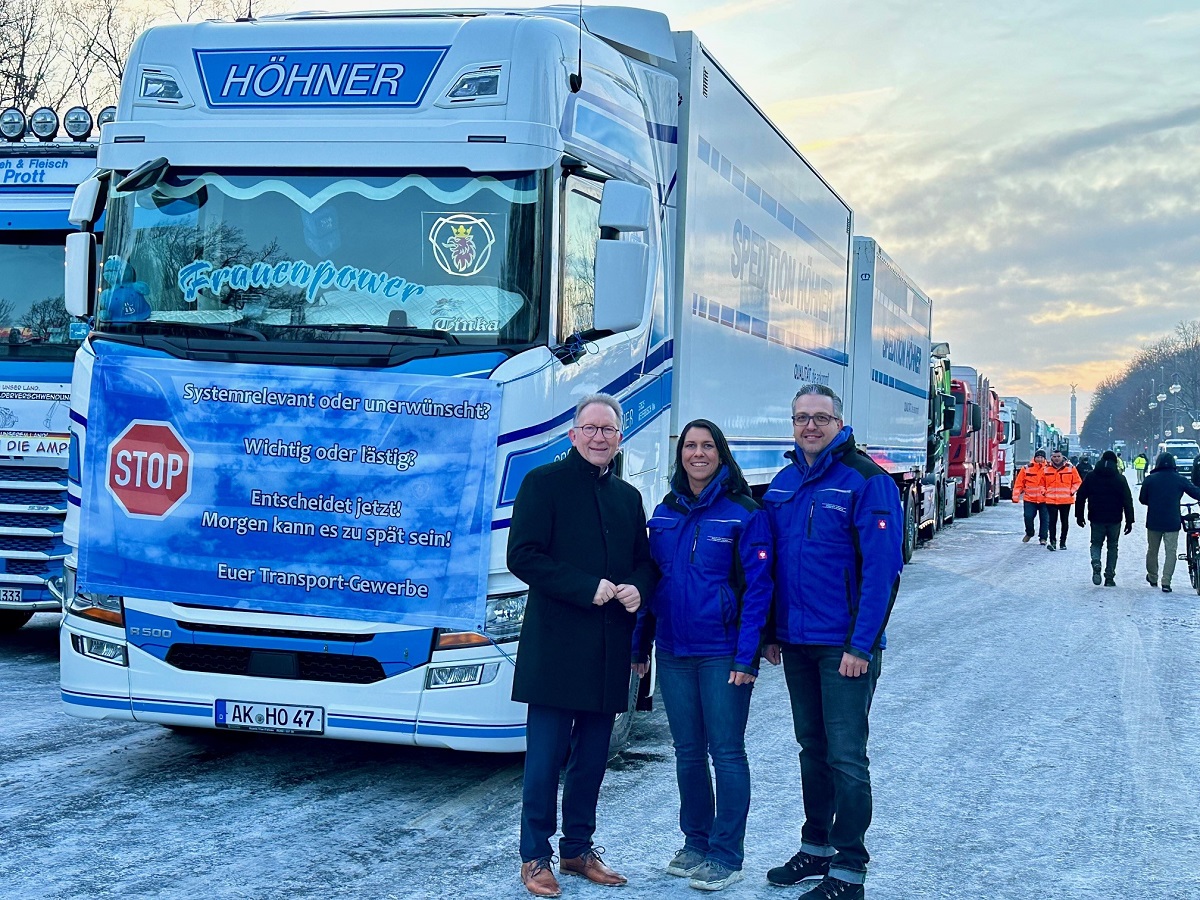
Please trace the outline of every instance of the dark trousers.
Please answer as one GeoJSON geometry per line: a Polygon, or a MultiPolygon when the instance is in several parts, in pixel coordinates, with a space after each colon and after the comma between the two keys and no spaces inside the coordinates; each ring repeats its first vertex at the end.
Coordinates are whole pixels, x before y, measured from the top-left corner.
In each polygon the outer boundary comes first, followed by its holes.
{"type": "Polygon", "coordinates": [[[528,710],[520,844],[521,861],[527,862],[551,856],[550,839],[558,829],[557,806],[560,770],[565,764],[562,801],[562,836],[559,842],[560,858],[575,858],[590,850],[596,825],[596,810],[600,788],[606,768],[615,714],[594,713],[530,704],[528,710]]]}
{"type": "Polygon", "coordinates": [[[1118,547],[1121,530],[1121,523],[1090,523],[1091,533],[1090,553],[1093,569],[1100,570],[1102,549],[1107,542],[1107,551],[1104,569],[1104,575],[1108,578],[1114,578],[1118,554],[1118,547]]]}
{"type": "Polygon", "coordinates": [[[864,841],[872,816],[872,795],[867,752],[868,716],[881,665],[882,651],[876,651],[865,675],[853,679],[838,673],[843,651],[841,646],[783,645],[783,661],[799,752],[805,821],[801,831],[801,849],[818,856],[831,856],[830,875],[848,882],[863,883],[869,858],[864,841]]]}
{"type": "Polygon", "coordinates": [[[657,655],[658,681],[674,745],[680,802],[680,827],[687,846],[738,871],[742,869],[744,858],[744,841],[751,794],[750,774],[744,739],[753,685],[729,684],[733,657],[677,657],[660,650],[657,655]],[[715,794],[709,766],[710,756],[715,777],[715,794]]]}
{"type": "Polygon", "coordinates": [[[1049,516],[1047,504],[1024,500],[1023,507],[1025,534],[1031,538],[1034,533],[1034,518],[1038,519],[1038,536],[1041,541],[1046,541],[1049,527],[1049,516]]]}
{"type": "Polygon", "coordinates": [[[1049,512],[1049,541],[1055,542],[1056,523],[1061,522],[1059,544],[1064,544],[1067,537],[1072,510],[1072,504],[1047,504],[1049,512]]]}

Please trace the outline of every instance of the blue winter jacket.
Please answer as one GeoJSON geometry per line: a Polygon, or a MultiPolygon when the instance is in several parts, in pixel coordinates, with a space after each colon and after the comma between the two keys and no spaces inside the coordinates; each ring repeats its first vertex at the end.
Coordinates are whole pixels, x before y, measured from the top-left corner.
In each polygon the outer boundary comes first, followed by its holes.
{"type": "Polygon", "coordinates": [[[763,499],[775,546],[775,640],[785,643],[839,646],[853,655],[870,661],[876,649],[886,646],[885,627],[897,594],[902,563],[903,512],[897,487],[891,477],[855,446],[851,428],[845,427],[810,467],[799,448],[786,454],[792,463],[776,475],[763,499]]]}
{"type": "Polygon", "coordinates": [[[771,540],[765,514],[750,496],[730,493],[726,482],[727,472],[724,466],[697,498],[678,485],[656,508],[648,524],[652,556],[663,574],[649,603],[642,605],[633,641],[633,660],[644,662],[654,639],[662,651],[681,657],[734,656],[733,670],[757,674],[762,634],[771,605],[771,540]]]}

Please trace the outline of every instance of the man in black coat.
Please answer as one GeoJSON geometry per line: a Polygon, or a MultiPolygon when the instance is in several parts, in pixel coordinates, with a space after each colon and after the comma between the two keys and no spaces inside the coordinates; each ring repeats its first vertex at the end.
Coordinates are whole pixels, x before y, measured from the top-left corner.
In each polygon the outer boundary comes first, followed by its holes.
{"type": "Polygon", "coordinates": [[[1178,534],[1181,528],[1181,516],[1180,501],[1184,493],[1200,501],[1200,488],[1178,472],[1174,456],[1166,451],[1157,456],[1154,468],[1145,478],[1139,494],[1139,502],[1147,506],[1146,522],[1148,542],[1146,561],[1146,579],[1151,586],[1158,585],[1158,555],[1160,544],[1165,550],[1161,584],[1162,592],[1171,592],[1171,581],[1177,557],[1178,534]]]}
{"type": "Polygon", "coordinates": [[[1130,487],[1124,476],[1118,472],[1116,454],[1112,451],[1104,451],[1096,468],[1083,481],[1076,495],[1075,512],[1078,525],[1084,527],[1085,506],[1091,526],[1091,556],[1093,585],[1101,585],[1101,556],[1104,543],[1108,546],[1104,569],[1104,586],[1116,586],[1115,576],[1121,521],[1124,516],[1124,532],[1127,536],[1131,532],[1134,520],[1134,510],[1130,487]]]}
{"type": "Polygon", "coordinates": [[[536,468],[525,477],[515,500],[507,553],[509,570],[530,586],[514,677],[513,700],[528,704],[521,830],[522,882],[534,896],[555,897],[561,892],[551,867],[550,839],[557,829],[557,795],[560,768],[566,763],[559,870],[604,885],[625,884],[625,878],[604,864],[592,844],[599,790],[607,764],[610,737],[616,714],[628,710],[632,634],[641,600],[651,595],[658,577],[648,542],[644,510],[638,491],[615,476],[611,465],[620,445],[622,417],[619,403],[609,395],[595,394],[580,400],[569,435],[573,447],[564,459],[536,468]]]}

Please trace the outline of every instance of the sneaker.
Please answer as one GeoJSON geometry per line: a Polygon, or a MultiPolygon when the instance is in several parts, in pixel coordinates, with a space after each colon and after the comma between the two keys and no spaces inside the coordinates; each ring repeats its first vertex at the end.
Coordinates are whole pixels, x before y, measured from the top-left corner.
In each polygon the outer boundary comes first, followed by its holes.
{"type": "Polygon", "coordinates": [[[1031,541],[1032,539],[1032,535],[1025,535],[1022,539],[1022,543],[1027,543],[1031,541]]]}
{"type": "Polygon", "coordinates": [[[1172,589],[1170,585],[1164,583],[1161,587],[1162,592],[1167,593],[1171,593],[1172,589]]]}
{"type": "Polygon", "coordinates": [[[720,861],[712,859],[706,859],[691,875],[689,887],[700,890],[718,891],[742,879],[742,870],[732,869],[720,861]]]}
{"type": "Polygon", "coordinates": [[[827,875],[813,890],[801,894],[798,900],[865,900],[865,885],[846,882],[827,875]]]}
{"type": "Polygon", "coordinates": [[[1045,546],[1047,542],[1045,538],[1039,538],[1039,543],[1041,546],[1045,546]]]}
{"type": "Polygon", "coordinates": [[[1146,580],[1150,586],[1154,587],[1158,585],[1157,578],[1150,575],[1146,575],[1146,580]]]}
{"type": "Polygon", "coordinates": [[[693,848],[685,847],[680,849],[667,866],[665,870],[667,874],[680,877],[690,877],[705,861],[705,854],[693,848]]]}
{"type": "Polygon", "coordinates": [[[1104,586],[1116,586],[1115,577],[1113,576],[1106,576],[1104,582],[1104,586]]]}
{"type": "Polygon", "coordinates": [[[1101,577],[1101,571],[1099,565],[1094,565],[1092,572],[1092,583],[1097,586],[1101,585],[1102,582],[1101,577]]]}
{"type": "Polygon", "coordinates": [[[1050,551],[1054,551],[1057,549],[1056,544],[1054,541],[1050,541],[1048,545],[1048,550],[1050,551]]]}
{"type": "Polygon", "coordinates": [[[804,851],[799,851],[794,856],[781,866],[770,869],[767,873],[766,877],[769,883],[776,886],[791,886],[812,878],[822,878],[827,875],[832,857],[815,856],[804,851]]]}
{"type": "Polygon", "coordinates": [[[1064,538],[1061,542],[1060,540],[1059,548],[1065,550],[1067,545],[1065,540],[1064,538]]]}

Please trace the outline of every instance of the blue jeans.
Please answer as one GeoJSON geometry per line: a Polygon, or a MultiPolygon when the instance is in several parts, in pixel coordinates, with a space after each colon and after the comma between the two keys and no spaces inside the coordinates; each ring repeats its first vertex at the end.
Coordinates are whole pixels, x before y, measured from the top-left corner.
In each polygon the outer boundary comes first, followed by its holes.
{"type": "Polygon", "coordinates": [[[1023,509],[1025,534],[1031,538],[1034,533],[1034,518],[1038,518],[1038,536],[1041,541],[1045,541],[1047,537],[1049,528],[1049,514],[1046,504],[1023,500],[1023,509]]]}
{"type": "Polygon", "coordinates": [[[615,715],[529,704],[527,720],[527,748],[524,772],[520,848],[522,861],[527,862],[551,856],[550,839],[557,830],[558,791],[560,770],[565,765],[562,799],[562,837],[559,843],[559,858],[575,858],[590,850],[596,825],[596,813],[599,791],[607,765],[609,746],[615,715]]]}
{"type": "Polygon", "coordinates": [[[800,763],[805,821],[801,831],[801,849],[814,855],[831,857],[830,875],[855,884],[864,882],[869,855],[863,842],[872,817],[872,795],[867,752],[868,716],[881,667],[882,650],[876,650],[865,674],[854,679],[838,673],[843,651],[840,646],[784,645],[782,649],[785,675],[790,697],[796,739],[800,746],[800,763]]]}
{"type": "Polygon", "coordinates": [[[685,845],[738,871],[743,867],[744,841],[751,794],[750,775],[744,740],[753,685],[736,686],[728,683],[733,657],[677,657],[659,650],[657,656],[658,680],[674,745],[680,802],[679,826],[685,837],[685,845]],[[715,795],[709,768],[710,756],[716,781],[715,795]]]}

